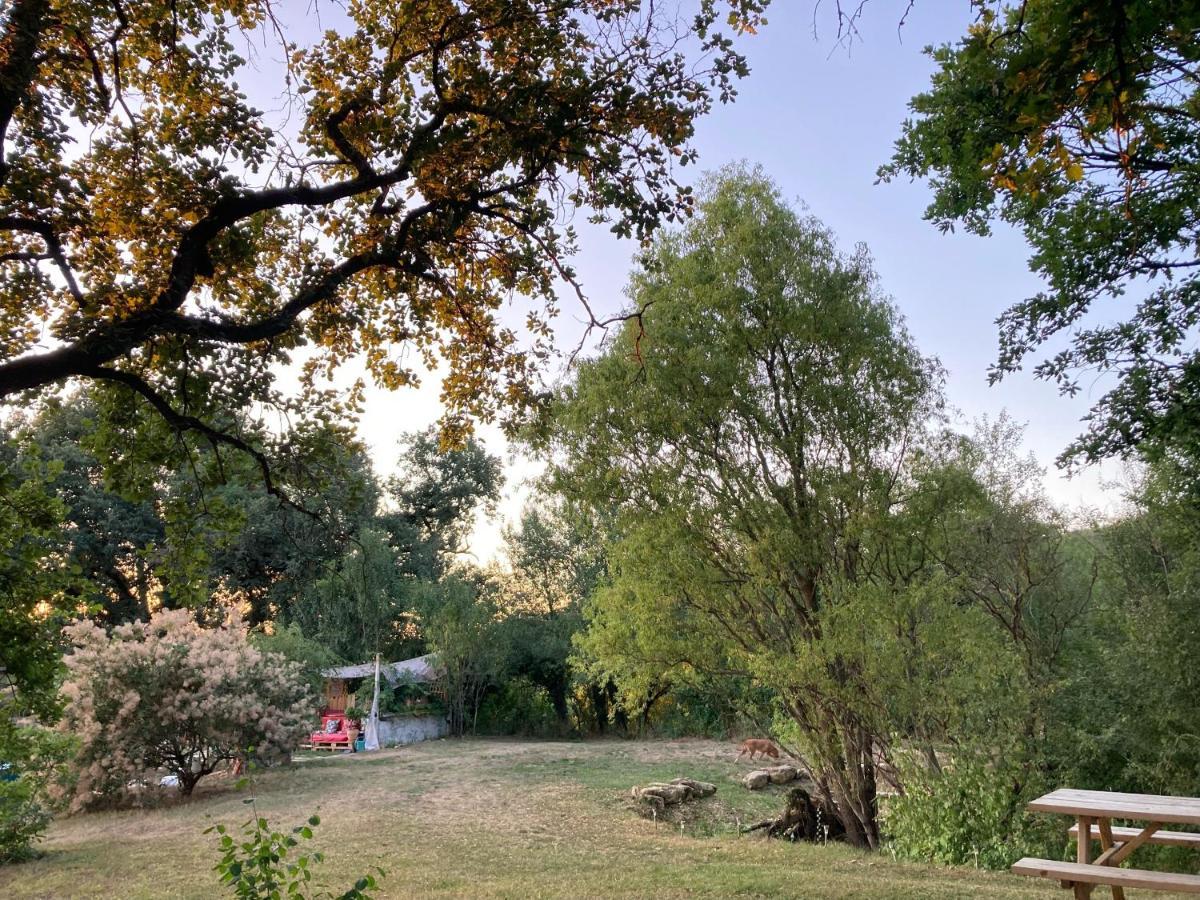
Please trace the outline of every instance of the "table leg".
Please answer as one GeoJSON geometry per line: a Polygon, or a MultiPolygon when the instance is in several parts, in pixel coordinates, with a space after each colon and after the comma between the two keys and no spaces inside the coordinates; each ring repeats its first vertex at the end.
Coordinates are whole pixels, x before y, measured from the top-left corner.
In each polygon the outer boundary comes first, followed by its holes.
{"type": "MultiPolygon", "coordinates": [[[[1114,845],[1114,841],[1111,826],[1111,819],[1102,817],[1097,819],[1097,823],[1099,832],[1103,858],[1106,854],[1110,856],[1114,845]]],[[[1111,887],[1113,900],[1126,900],[1121,886],[1113,885],[1111,887]]]]}
{"type": "MultiPolygon", "coordinates": [[[[1077,822],[1078,826],[1077,843],[1077,861],[1082,864],[1088,864],[1091,859],[1091,832],[1092,818],[1087,816],[1079,816],[1077,822]]],[[[1089,900],[1091,892],[1091,885],[1077,882],[1073,886],[1075,900],[1089,900]]]]}

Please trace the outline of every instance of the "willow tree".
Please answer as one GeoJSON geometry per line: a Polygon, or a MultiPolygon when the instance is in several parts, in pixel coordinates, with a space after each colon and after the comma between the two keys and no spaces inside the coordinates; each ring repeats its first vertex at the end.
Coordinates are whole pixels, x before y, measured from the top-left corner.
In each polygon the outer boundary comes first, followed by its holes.
{"type": "Polygon", "coordinates": [[[733,170],[709,183],[692,223],[658,239],[631,280],[630,295],[641,316],[628,324],[557,398],[553,430],[557,488],[613,515],[612,582],[592,603],[590,651],[635,653],[702,670],[748,675],[773,688],[799,736],[820,787],[840,811],[848,837],[861,845],[878,845],[875,750],[886,739],[861,644],[889,564],[878,537],[896,499],[908,449],[939,402],[937,366],[917,352],[892,305],[881,295],[864,249],[844,256],[822,225],[791,210],[760,173],[733,170]],[[620,642],[605,640],[611,629],[621,631],[620,642]]]}
{"type": "MultiPolygon", "coordinates": [[[[625,0],[359,0],[327,12],[336,26],[302,47],[268,0],[180,0],[169,5],[85,0],[12,0],[0,18],[0,398],[74,379],[103,381],[146,402],[172,424],[215,444],[254,453],[270,479],[262,441],[216,424],[219,410],[287,404],[275,385],[275,368],[303,348],[306,384],[359,354],[378,383],[392,388],[416,381],[420,362],[447,364],[444,394],[450,415],[491,416],[528,398],[531,371],[544,353],[558,278],[573,281],[571,213],[584,208],[624,235],[646,236],[657,223],[687,211],[690,197],[673,170],[692,159],[693,122],[717,101],[729,99],[746,68],[730,33],[754,30],[763,2],[700,0],[682,6],[625,0]],[[506,300],[527,299],[531,341],[522,341],[497,312],[506,300]],[[269,116],[253,107],[238,83],[250,83],[280,111],[269,116]]],[[[329,398],[316,390],[304,396],[328,407],[329,398]]]]}

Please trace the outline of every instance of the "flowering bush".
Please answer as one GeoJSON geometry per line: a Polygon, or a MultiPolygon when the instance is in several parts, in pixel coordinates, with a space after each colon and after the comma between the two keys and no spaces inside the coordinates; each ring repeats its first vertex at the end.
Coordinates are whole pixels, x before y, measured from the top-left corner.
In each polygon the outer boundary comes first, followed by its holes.
{"type": "Polygon", "coordinates": [[[138,622],[114,628],[110,634],[90,621],[75,622],[65,630],[75,648],[66,658],[69,676],[63,688],[66,727],[81,740],[74,807],[78,809],[99,798],[118,798],[159,782],[156,770],[165,769],[177,778],[181,793],[188,796],[201,778],[213,772],[220,763],[254,754],[270,756],[290,753],[308,731],[315,705],[297,665],[250,645],[244,625],[234,618],[218,629],[201,627],[187,610],[164,610],[153,615],[148,623],[138,622]]]}

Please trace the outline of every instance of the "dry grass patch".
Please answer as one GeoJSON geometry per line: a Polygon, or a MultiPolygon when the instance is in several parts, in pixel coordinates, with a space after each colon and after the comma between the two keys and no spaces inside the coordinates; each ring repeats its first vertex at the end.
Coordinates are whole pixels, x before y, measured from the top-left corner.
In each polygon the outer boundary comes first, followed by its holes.
{"type": "MultiPolygon", "coordinates": [[[[1008,875],[898,864],[881,854],[865,854],[840,846],[788,845],[734,834],[734,823],[778,810],[782,792],[750,793],[731,781],[747,764],[734,762],[732,746],[705,741],[639,742],[528,742],[505,740],[438,741],[368,756],[305,759],[289,769],[262,773],[252,789],[258,811],[279,826],[298,824],[314,810],[323,818],[313,845],[327,853],[322,880],[341,889],[374,864],[388,870],[380,897],[913,897],[1059,897],[1057,890],[1008,875]],[[634,815],[627,796],[632,784],[684,775],[718,783],[717,796],[688,805],[682,837],[677,820],[656,823],[634,815]]],[[[43,860],[0,870],[0,895],[15,898],[208,898],[220,895],[213,870],[215,841],[202,830],[212,823],[240,824],[249,812],[229,779],[201,786],[194,800],[151,810],[87,814],[57,822],[50,831],[43,860]]]]}

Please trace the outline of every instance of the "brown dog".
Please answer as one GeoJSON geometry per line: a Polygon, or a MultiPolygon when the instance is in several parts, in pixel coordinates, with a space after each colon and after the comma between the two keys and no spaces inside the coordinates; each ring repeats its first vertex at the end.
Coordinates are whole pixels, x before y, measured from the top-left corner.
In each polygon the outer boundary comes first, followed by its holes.
{"type": "Polygon", "coordinates": [[[778,759],[780,755],[779,749],[774,745],[772,741],[764,739],[747,739],[739,747],[738,759],[749,752],[750,759],[754,759],[756,753],[760,753],[764,756],[769,756],[774,759],[778,759]]]}

